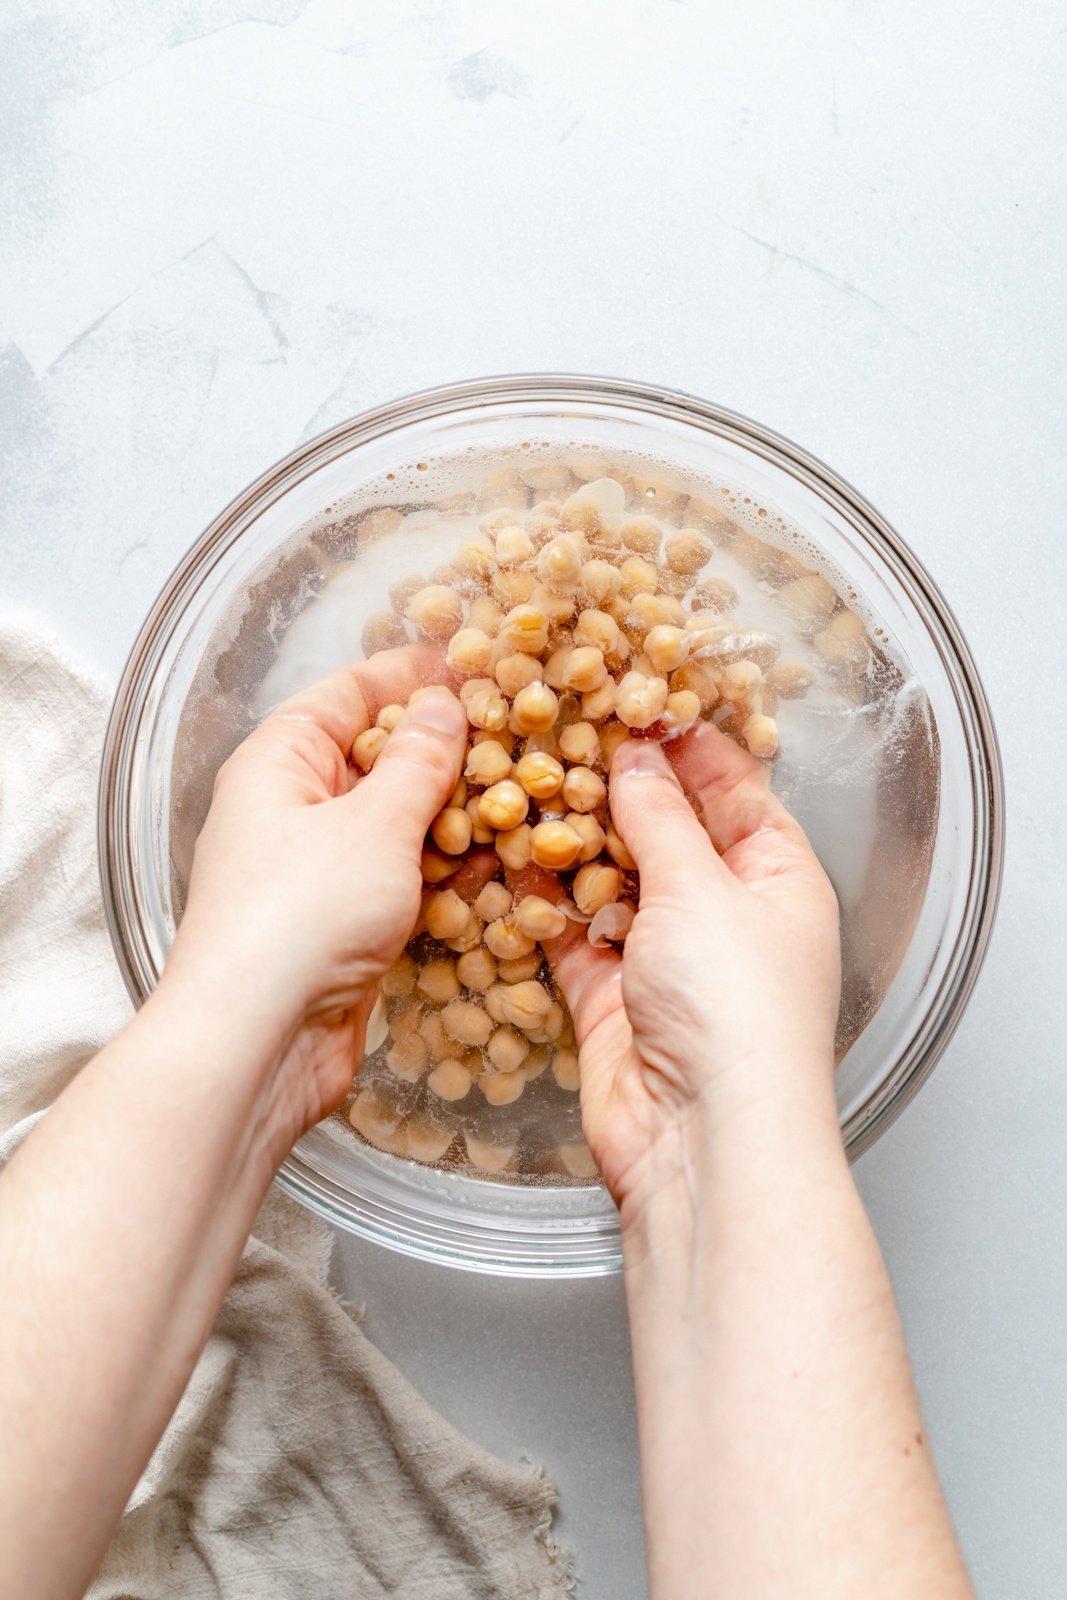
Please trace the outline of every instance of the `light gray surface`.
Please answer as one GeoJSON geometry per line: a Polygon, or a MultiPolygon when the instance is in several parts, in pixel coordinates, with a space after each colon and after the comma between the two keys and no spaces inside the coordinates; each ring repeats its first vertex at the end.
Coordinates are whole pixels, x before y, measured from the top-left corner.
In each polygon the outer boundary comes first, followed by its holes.
{"type": "MultiPolygon", "coordinates": [[[[936,1078],[858,1170],[899,1291],[936,1456],[982,1596],[1054,1600],[1067,1572],[1067,1281],[1067,1086],[1064,1003],[1062,640],[1064,636],[1062,274],[1062,15],[1052,2],[801,6],[770,0],[729,7],[682,0],[362,0],[160,0],[137,9],[91,0],[6,0],[3,129],[3,598],[39,609],[114,678],[161,579],[220,504],[293,443],[376,401],[439,381],[491,371],[558,368],[628,375],[686,388],[762,419],[828,460],[893,519],[941,584],[969,636],[999,716],[1010,798],[1008,875],[997,936],[978,992],[936,1078]]],[[[368,1330],[445,1413],[504,1455],[530,1450],[558,1479],[587,1600],[638,1600],[643,1593],[631,1393],[620,1285],[514,1286],[412,1265],[348,1240],[340,1247],[339,1280],[368,1310],[368,1330]]]]}

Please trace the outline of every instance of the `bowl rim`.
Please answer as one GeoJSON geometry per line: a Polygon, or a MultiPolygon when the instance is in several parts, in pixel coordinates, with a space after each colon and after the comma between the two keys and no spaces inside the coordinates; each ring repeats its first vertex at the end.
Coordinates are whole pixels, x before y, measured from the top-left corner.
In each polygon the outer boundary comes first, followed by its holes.
{"type": "MultiPolygon", "coordinates": [[[[929,1077],[956,1030],[982,968],[992,935],[1003,879],[1005,828],[1004,775],[998,740],[986,691],[960,625],[935,580],[896,530],[864,496],[822,460],[756,420],[678,389],[607,376],[549,372],[505,374],[455,381],[414,392],[370,408],[301,443],[245,486],[211,521],[169,574],[139,629],[116,689],[104,741],[97,806],[98,864],[107,925],[120,970],[134,1003],[139,1006],[150,993],[133,958],[132,941],[145,938],[136,901],[120,916],[122,877],[130,878],[126,799],[149,687],[194,583],[198,588],[265,502],[339,455],[405,425],[428,421],[462,409],[548,401],[616,404],[685,423],[729,441],[786,471],[842,515],[874,548],[925,623],[953,693],[971,752],[973,843],[967,891],[951,956],[919,1024],[870,1104],[857,1109],[841,1129],[850,1160],[860,1156],[903,1111],[929,1077]]],[[[309,1193],[299,1158],[290,1155],[279,1174],[281,1185],[332,1221],[352,1228],[352,1219],[339,1214],[326,1189],[309,1193]]],[[[354,1230],[398,1249],[483,1270],[516,1271],[515,1266],[474,1263],[418,1247],[381,1223],[354,1230]]],[[[564,1272],[611,1270],[611,1266],[581,1266],[577,1257],[564,1272]]]]}

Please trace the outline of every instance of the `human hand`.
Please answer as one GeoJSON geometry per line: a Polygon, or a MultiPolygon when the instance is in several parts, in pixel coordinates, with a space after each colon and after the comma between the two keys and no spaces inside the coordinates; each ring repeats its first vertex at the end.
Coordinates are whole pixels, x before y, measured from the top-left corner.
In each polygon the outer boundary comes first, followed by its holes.
{"type": "Polygon", "coordinates": [[[701,724],[665,752],[651,741],[626,741],[616,753],[609,786],[613,819],[641,873],[640,906],[622,953],[591,948],[580,929],[562,936],[551,956],[574,1018],[580,1054],[582,1115],[586,1138],[625,1220],[654,1189],[676,1182],[687,1189],[694,1165],[693,1149],[731,1117],[766,1113],[787,1102],[832,1111],[833,1042],[841,988],[838,910],[834,891],[798,824],[771,793],[767,769],[709,724],[701,724]]]}
{"type": "Polygon", "coordinates": [[[428,689],[408,710],[369,774],[361,778],[348,763],[352,743],[386,703],[403,703],[435,667],[433,651],[417,647],[385,652],[333,675],[278,707],[235,751],[216,777],[212,803],[196,848],[186,911],[160,988],[185,991],[265,1039],[277,1056],[271,1083],[272,1143],[279,1153],[341,1101],[362,1056],[366,1025],[380,977],[402,949],[418,917],[422,887],[420,854],[427,828],[458,779],[467,724],[460,702],[445,688],[428,689]]]}

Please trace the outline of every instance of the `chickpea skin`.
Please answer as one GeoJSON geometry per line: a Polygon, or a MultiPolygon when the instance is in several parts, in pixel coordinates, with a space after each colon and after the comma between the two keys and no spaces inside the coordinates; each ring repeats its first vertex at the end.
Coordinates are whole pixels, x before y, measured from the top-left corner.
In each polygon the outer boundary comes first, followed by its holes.
{"type": "Polygon", "coordinates": [[[489,731],[499,731],[506,727],[508,719],[508,707],[507,702],[495,684],[491,687],[480,687],[466,699],[467,718],[470,724],[477,728],[489,731]]]}
{"type": "Polygon", "coordinates": [[[545,989],[534,980],[506,986],[501,1002],[503,1020],[525,1031],[540,1025],[553,1004],[551,997],[545,989]]]}
{"type": "Polygon", "coordinates": [[[509,831],[518,827],[525,819],[529,806],[528,796],[520,784],[507,778],[485,790],[479,800],[479,814],[485,825],[500,831],[509,831]]]}
{"type": "Polygon", "coordinates": [[[531,858],[540,866],[557,871],[565,870],[577,860],[582,848],[583,842],[580,836],[564,822],[554,821],[543,821],[531,830],[530,841],[531,858]]]}

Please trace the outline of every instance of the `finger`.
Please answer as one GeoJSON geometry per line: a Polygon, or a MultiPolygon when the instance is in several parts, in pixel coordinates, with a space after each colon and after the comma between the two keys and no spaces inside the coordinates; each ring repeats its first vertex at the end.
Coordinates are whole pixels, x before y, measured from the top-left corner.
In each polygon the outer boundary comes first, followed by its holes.
{"type": "Polygon", "coordinates": [[[458,779],[466,743],[467,715],[457,698],[448,690],[438,686],[422,693],[396,726],[369,774],[340,802],[358,812],[368,841],[382,840],[417,859],[430,823],[446,802],[458,779]]]}
{"type": "MultiPolygon", "coordinates": [[[[622,956],[613,948],[596,948],[589,943],[587,925],[568,919],[564,932],[555,938],[542,941],[544,955],[567,1003],[580,1046],[611,1008],[613,982],[621,981],[622,956]]],[[[536,866],[530,866],[519,871],[506,873],[507,884],[518,900],[527,895],[538,895],[554,904],[567,897],[567,886],[553,875],[536,866]]]]}
{"type": "Polygon", "coordinates": [[[668,894],[690,878],[695,864],[705,862],[713,868],[717,863],[706,833],[660,747],[651,740],[625,740],[616,751],[611,769],[609,795],[612,818],[640,873],[642,899],[649,894],[668,894]]]}
{"type": "Polygon", "coordinates": [[[463,860],[457,871],[442,883],[441,887],[451,889],[465,901],[471,904],[488,882],[499,876],[502,864],[494,849],[484,848],[475,850],[463,860]]]}
{"type": "Polygon", "coordinates": [[[802,829],[771,791],[769,769],[710,723],[701,722],[670,748],[670,762],[680,781],[695,799],[713,845],[736,876],[749,879],[766,874],[770,862],[813,855],[802,829]]]}
{"type": "Polygon", "coordinates": [[[439,676],[443,657],[438,645],[419,644],[376,653],[366,661],[350,664],[279,704],[265,719],[264,727],[295,720],[311,722],[331,738],[347,758],[354,739],[374,722],[380,710],[387,704],[405,704],[415,689],[439,676]]]}

